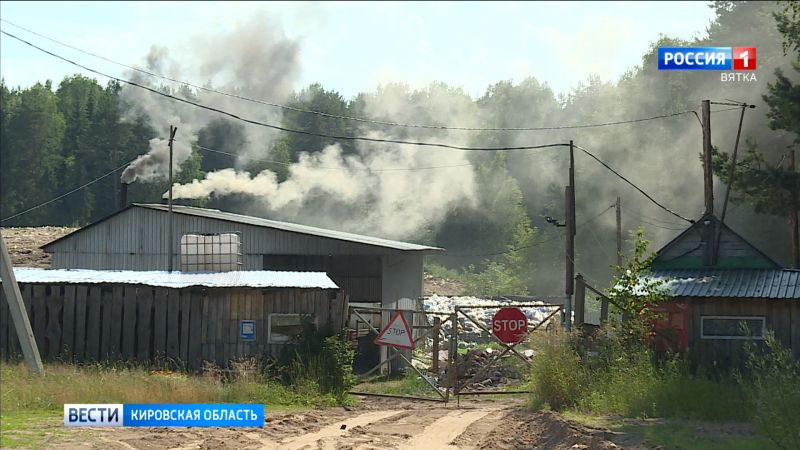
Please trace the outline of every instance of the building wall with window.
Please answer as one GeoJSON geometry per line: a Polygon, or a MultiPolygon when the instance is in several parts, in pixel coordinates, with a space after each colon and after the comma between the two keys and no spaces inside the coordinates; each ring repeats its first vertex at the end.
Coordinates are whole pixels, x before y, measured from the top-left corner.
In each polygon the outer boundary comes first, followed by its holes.
{"type": "Polygon", "coordinates": [[[689,348],[692,355],[700,364],[715,367],[740,367],[745,361],[744,344],[749,341],[762,342],[767,331],[771,331],[783,346],[792,349],[794,356],[800,359],[800,299],[729,298],[684,297],[675,300],[688,305],[687,323],[689,334],[689,348]]]}
{"type": "Polygon", "coordinates": [[[668,317],[660,321],[661,328],[681,331],[680,335],[689,342],[680,348],[687,348],[693,359],[700,364],[711,368],[724,368],[741,366],[746,356],[744,348],[746,342],[763,342],[765,333],[772,332],[778,341],[800,359],[800,271],[782,268],[771,258],[714,216],[707,213],[658,251],[652,265],[652,278],[665,281],[665,286],[674,297],[661,308],[669,311],[668,317]]]}

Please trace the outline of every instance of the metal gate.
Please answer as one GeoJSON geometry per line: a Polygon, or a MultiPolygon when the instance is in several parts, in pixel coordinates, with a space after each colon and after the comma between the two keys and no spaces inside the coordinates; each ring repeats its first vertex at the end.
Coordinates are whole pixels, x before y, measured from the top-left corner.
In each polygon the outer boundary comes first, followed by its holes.
{"type": "MultiPolygon", "coordinates": [[[[560,327],[560,320],[551,320],[562,311],[562,306],[543,303],[510,303],[506,304],[455,306],[453,311],[442,312],[418,310],[402,312],[409,320],[416,349],[412,354],[389,346],[386,357],[357,376],[364,381],[380,370],[386,371],[393,361],[401,361],[435,393],[434,398],[386,393],[353,391],[352,394],[416,399],[448,402],[452,395],[501,394],[520,393],[524,391],[470,390],[474,383],[506,355],[513,354],[530,367],[530,360],[515,348],[519,343],[524,342],[536,331],[548,323],[557,323],[560,327]],[[489,329],[490,325],[475,317],[474,310],[498,310],[504,307],[534,308],[543,312],[541,317],[528,318],[528,330],[518,344],[506,344],[497,339],[489,329]],[[459,364],[465,364],[465,358],[459,358],[459,344],[469,342],[462,327],[467,321],[501,345],[502,350],[490,360],[480,365],[475,373],[466,379],[460,378],[458,374],[466,371],[459,364]],[[439,361],[444,353],[445,361],[439,361]]],[[[394,310],[376,306],[350,305],[349,333],[353,341],[369,345],[379,333],[386,319],[394,310]]]]}
{"type": "MultiPolygon", "coordinates": [[[[357,375],[361,380],[366,379],[378,371],[390,367],[393,361],[400,360],[428,385],[436,395],[435,399],[406,395],[383,394],[372,392],[351,392],[352,394],[407,398],[423,400],[447,401],[447,393],[442,391],[436,384],[436,377],[427,375],[413,363],[414,355],[407,356],[403,350],[388,346],[387,348],[388,356],[366,371],[357,375]]],[[[365,337],[370,344],[373,339],[373,335],[377,336],[386,316],[397,310],[385,308],[355,305],[350,305],[349,336],[356,341],[365,337]],[[379,319],[381,324],[375,324],[379,319]]],[[[432,369],[435,373],[438,365],[438,350],[441,340],[444,322],[435,319],[432,324],[429,319],[431,312],[420,310],[402,310],[403,315],[411,318],[412,338],[416,348],[430,337],[432,338],[432,350],[434,363],[432,369]]]]}
{"type": "MultiPolygon", "coordinates": [[[[457,358],[451,356],[450,361],[451,369],[447,370],[451,377],[447,385],[452,386],[453,394],[458,398],[463,395],[510,394],[528,393],[528,391],[509,391],[493,390],[469,391],[470,387],[490,370],[501,358],[510,353],[521,359],[527,367],[531,366],[529,358],[516,350],[516,346],[527,341],[529,337],[562,311],[562,306],[558,305],[538,303],[514,303],[506,305],[486,305],[456,306],[450,320],[457,323],[459,314],[490,336],[492,340],[501,346],[503,350],[489,360],[478,366],[475,374],[464,381],[459,381],[457,376],[460,372],[457,362],[457,358]],[[508,344],[498,339],[486,325],[467,312],[471,310],[486,310],[499,309],[503,307],[547,309],[548,313],[544,317],[537,320],[528,318],[528,330],[518,342],[512,344],[508,344]]],[[[451,334],[450,349],[458,349],[459,333],[458,327],[454,327],[455,332],[451,334]]],[[[451,352],[452,356],[456,352],[451,352]]]]}

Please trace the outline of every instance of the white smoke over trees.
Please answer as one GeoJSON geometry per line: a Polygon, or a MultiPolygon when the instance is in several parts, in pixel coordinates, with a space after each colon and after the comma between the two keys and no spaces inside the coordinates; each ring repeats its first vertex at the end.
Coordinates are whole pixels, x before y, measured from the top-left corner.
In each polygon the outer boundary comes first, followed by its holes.
{"type": "MultiPolygon", "coordinates": [[[[518,185],[529,217],[540,230],[534,241],[540,262],[530,284],[544,286],[538,292],[559,293],[563,263],[561,231],[543,221],[545,214],[563,220],[563,188],[566,183],[568,159],[564,150],[510,152],[501,164],[486,165],[499,172],[497,186],[490,177],[478,177],[474,168],[490,162],[493,156],[422,147],[313,139],[286,133],[278,135],[259,127],[244,125],[245,140],[230,167],[208,173],[203,179],[175,187],[176,198],[214,197],[220,201],[246,199],[246,212],[314,225],[397,238],[416,236],[420,229],[431,229],[435,244],[447,241],[453,253],[479,253],[480,235],[499,229],[485,224],[503,220],[503,206],[492,201],[494,192],[506,188],[506,171],[518,185]],[[276,169],[245,172],[241,163],[267,158],[278,137],[290,164],[279,178],[276,169]],[[430,170],[412,170],[435,166],[461,166],[430,170]]],[[[483,97],[474,100],[460,90],[438,83],[417,91],[401,84],[390,84],[359,95],[348,103],[319,86],[294,99],[300,107],[393,122],[476,127],[535,127],[609,122],[698,109],[702,99],[747,101],[762,106],[747,114],[742,137],[753,136],[775,158],[789,141],[768,128],[762,98],[773,67],[789,67],[790,60],[783,56],[770,13],[775,5],[744,3],[721,9],[707,36],[688,43],[663,38],[621,79],[612,83],[591,76],[568,95],[557,97],[547,85],[530,78],[517,83],[505,80],[489,87],[483,97]],[[682,45],[734,45],[734,39],[759,48],[758,83],[722,83],[718,73],[656,71],[655,47],[682,45]]],[[[267,117],[266,121],[306,131],[479,146],[510,146],[573,141],[588,149],[671,208],[692,219],[701,215],[703,202],[700,127],[692,114],[620,126],[529,132],[465,132],[383,126],[296,113],[282,115],[262,107],[252,112],[247,102],[233,101],[222,108],[252,117],[267,117]]],[[[595,162],[576,151],[577,208],[578,228],[578,269],[589,267],[588,278],[607,279],[610,265],[616,261],[614,213],[595,217],[619,196],[623,197],[623,226],[626,231],[643,223],[656,248],[689,225],[660,209],[595,162]]],[[[782,254],[781,241],[770,238],[783,219],[757,216],[746,207],[732,208],[727,221],[769,252],[782,254]]],[[[732,147],[738,114],[723,111],[712,114],[713,142],[723,151],[732,147]]],[[[209,77],[258,83],[253,74],[225,64],[217,53],[201,66],[209,77]]],[[[209,125],[209,115],[179,109],[181,122],[195,131],[209,125]]],[[[288,64],[286,72],[272,71],[270,77],[290,83],[297,64],[288,64]]],[[[175,73],[181,73],[161,51],[151,59],[175,73]]],[[[291,55],[290,46],[279,40],[273,51],[279,55],[291,55]]],[[[281,94],[264,91],[257,98],[280,100],[281,94]]],[[[716,180],[716,199],[721,204],[724,185],[716,180]]],[[[451,258],[453,266],[465,261],[451,258]]]]}
{"type": "MultiPolygon", "coordinates": [[[[192,37],[189,49],[181,52],[179,60],[167,47],[153,46],[145,59],[145,70],[179,80],[206,80],[206,86],[225,92],[231,92],[248,98],[265,99],[281,102],[289,97],[300,69],[299,56],[299,43],[287,38],[279,26],[263,16],[257,15],[239,24],[234,30],[224,33],[208,33],[192,37]]],[[[197,132],[219,117],[216,113],[163,97],[133,86],[125,86],[120,95],[122,101],[132,106],[128,113],[128,120],[133,120],[140,115],[148,116],[151,124],[163,137],[151,140],[150,151],[136,159],[123,173],[122,181],[129,183],[137,179],[145,182],[166,177],[168,168],[168,152],[165,139],[170,125],[177,126],[178,132],[174,147],[173,170],[180,170],[180,166],[192,153],[191,143],[197,140],[197,132]]],[[[137,82],[204,105],[224,110],[233,110],[248,118],[275,123],[280,121],[280,111],[256,103],[244,102],[231,97],[185,86],[166,85],[143,73],[132,71],[126,77],[137,82]]],[[[248,127],[245,145],[240,149],[242,156],[263,157],[276,135],[275,131],[259,127],[248,127]]]]}
{"type": "Polygon", "coordinates": [[[176,186],[173,190],[173,198],[204,198],[210,196],[248,195],[274,217],[312,222],[316,225],[358,232],[377,232],[383,236],[404,237],[413,234],[425,223],[439,224],[445,217],[449,209],[463,203],[472,204],[475,189],[472,168],[462,159],[464,165],[438,170],[436,176],[430,178],[426,171],[383,170],[383,168],[405,168],[451,165],[454,158],[431,155],[415,160],[411,153],[391,152],[375,152],[363,157],[343,155],[339,145],[332,145],[315,154],[301,154],[299,162],[290,166],[288,179],[280,184],[274,172],[266,170],[254,176],[234,169],[225,169],[209,173],[204,180],[176,186]],[[321,202],[324,206],[309,208],[316,202],[321,202]]]}

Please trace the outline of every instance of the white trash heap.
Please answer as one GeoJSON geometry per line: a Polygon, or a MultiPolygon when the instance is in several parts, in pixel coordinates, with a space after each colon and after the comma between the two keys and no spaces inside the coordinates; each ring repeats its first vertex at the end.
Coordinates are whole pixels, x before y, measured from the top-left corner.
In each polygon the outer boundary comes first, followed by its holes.
{"type": "MultiPolygon", "coordinates": [[[[496,305],[498,308],[491,308],[471,309],[463,311],[491,330],[491,319],[500,308],[508,306],[512,307],[519,303],[508,299],[493,299],[469,296],[453,296],[453,297],[433,295],[423,298],[423,310],[433,314],[428,316],[432,323],[433,315],[443,314],[439,317],[444,321],[448,318],[443,315],[451,313],[455,310],[455,306],[464,307],[475,306],[496,305]]],[[[493,339],[476,325],[462,315],[458,315],[459,331],[459,345],[464,344],[469,348],[481,343],[491,342],[493,339]]],[[[539,301],[526,301],[525,304],[541,304],[543,307],[530,306],[519,308],[526,316],[530,322],[538,324],[553,312],[554,308],[543,306],[547,303],[539,301]]],[[[451,325],[449,321],[442,326],[448,336],[451,330],[451,325]]],[[[548,322],[557,322],[561,319],[559,313],[550,318],[548,322]]]]}

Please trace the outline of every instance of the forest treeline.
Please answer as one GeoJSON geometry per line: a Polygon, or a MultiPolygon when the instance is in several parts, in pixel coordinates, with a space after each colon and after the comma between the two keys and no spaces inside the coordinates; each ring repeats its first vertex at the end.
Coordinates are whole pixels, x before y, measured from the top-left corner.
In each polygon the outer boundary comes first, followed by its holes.
{"type": "MultiPolygon", "coordinates": [[[[789,233],[785,222],[793,204],[797,207],[797,174],[786,169],[787,148],[795,147],[800,136],[797,2],[714,2],[716,18],[690,42],[664,36],[642,56],[641,62],[612,83],[592,76],[565,95],[556,95],[547,84],[532,78],[494,83],[479,98],[472,98],[460,88],[437,82],[417,90],[403,84],[388,84],[346,100],[333,88],[315,83],[291,95],[289,107],[382,121],[440,125],[464,125],[491,128],[545,127],[614,122],[699,109],[701,99],[733,99],[758,105],[744,121],[740,166],[743,176],[734,185],[734,206],[730,220],[733,226],[777,259],[788,264],[789,233]],[[758,48],[758,82],[723,83],[716,72],[658,72],[656,63],[658,46],[745,46],[758,48]]],[[[119,175],[125,163],[148,151],[150,139],[165,136],[168,123],[155,123],[139,106],[126,101],[120,91],[133,88],[74,74],[54,85],[50,80],[23,88],[0,83],[0,211],[3,226],[84,225],[116,211],[119,175]],[[118,172],[45,206],[17,215],[119,168],[118,172]]],[[[563,231],[544,218],[563,220],[563,195],[567,169],[564,152],[531,152],[473,152],[468,155],[478,187],[474,204],[451,207],[443,222],[424,226],[406,239],[447,247],[450,254],[438,260],[453,268],[472,267],[502,291],[556,293],[562,289],[563,231]]],[[[281,127],[329,135],[367,135],[438,142],[454,139],[470,146],[497,147],[576,140],[674,210],[693,219],[702,213],[701,139],[697,119],[690,114],[616,126],[530,131],[448,131],[406,128],[291,111],[282,111],[281,127]]],[[[618,195],[623,198],[624,229],[629,230],[641,225],[656,243],[663,243],[689,225],[652,204],[600,165],[577,155],[576,183],[578,218],[578,269],[597,281],[607,280],[616,252],[613,212],[608,211],[618,195]]],[[[183,163],[175,181],[182,183],[203,178],[205,173],[237,165],[253,174],[269,168],[282,181],[290,177],[289,165],[305,153],[319,152],[336,139],[282,132],[260,150],[260,157],[240,163],[234,158],[248,138],[245,124],[220,116],[199,129],[191,158],[183,163]]],[[[738,112],[715,106],[712,135],[719,152],[715,168],[723,173],[738,124],[738,112]]],[[[129,201],[159,202],[167,186],[166,180],[130,184],[129,201]]],[[[247,211],[245,198],[221,197],[184,202],[236,211],[247,211]]],[[[338,142],[344,155],[358,156],[365,149],[352,141],[338,142]]],[[[191,97],[191,90],[163,84],[159,89],[191,97]]],[[[717,201],[721,201],[724,184],[717,180],[717,201]]]]}

